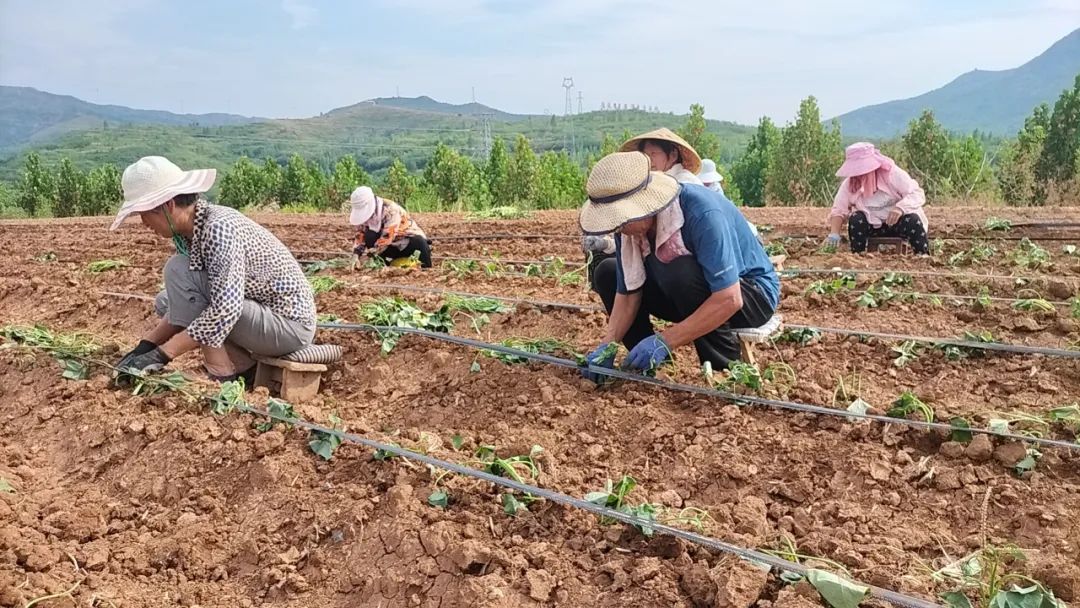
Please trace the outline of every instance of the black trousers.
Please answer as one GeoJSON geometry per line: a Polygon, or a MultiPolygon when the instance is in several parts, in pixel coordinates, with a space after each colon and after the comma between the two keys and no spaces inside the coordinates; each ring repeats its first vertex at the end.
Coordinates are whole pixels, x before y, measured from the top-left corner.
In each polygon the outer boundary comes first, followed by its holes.
{"type": "MultiPolygon", "coordinates": [[[[712,294],[701,268],[692,256],[682,256],[667,264],[661,262],[651,253],[645,260],[647,278],[643,288],[642,304],[634,321],[623,340],[624,347],[631,350],[638,342],[655,333],[650,316],[673,322],[681,322],[695,312],[712,294]]],[[[744,280],[740,282],[743,307],[725,323],[713,331],[697,339],[694,343],[700,362],[709,361],[716,370],[726,369],[730,362],[740,359],[739,341],[731,329],[759,327],[769,321],[775,310],[759,287],[751,281],[744,280]]],[[[598,264],[593,275],[593,288],[600,296],[609,315],[613,309],[616,292],[616,259],[608,258],[598,264]]]]}
{"type": "Polygon", "coordinates": [[[920,254],[929,254],[929,243],[926,231],[919,217],[914,214],[904,214],[894,226],[883,224],[878,228],[872,227],[864,212],[857,211],[848,218],[848,235],[852,253],[861,253],[865,251],[869,237],[898,237],[907,240],[915,253],[920,254]]]}
{"type": "MultiPolygon", "coordinates": [[[[414,235],[409,237],[409,243],[405,248],[399,249],[395,246],[389,246],[383,249],[378,255],[388,261],[401,258],[406,258],[411,256],[418,251],[420,252],[420,262],[422,268],[432,268],[432,261],[430,247],[430,242],[426,238],[414,235]]],[[[381,233],[369,230],[365,230],[364,240],[366,248],[373,248],[381,233]]]]}

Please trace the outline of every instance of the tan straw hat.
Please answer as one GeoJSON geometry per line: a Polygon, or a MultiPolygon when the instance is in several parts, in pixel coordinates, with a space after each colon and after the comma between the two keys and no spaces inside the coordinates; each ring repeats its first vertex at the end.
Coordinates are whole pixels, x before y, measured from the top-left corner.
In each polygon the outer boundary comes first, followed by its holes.
{"type": "Polygon", "coordinates": [[[579,215],[579,224],[585,234],[593,235],[612,233],[628,222],[649,217],[661,211],[675,199],[680,190],[680,185],[673,177],[660,172],[650,171],[650,162],[647,156],[639,152],[617,152],[600,159],[589,174],[586,186],[588,197],[579,215]]]}
{"type": "Polygon", "coordinates": [[[680,149],[681,163],[685,169],[695,174],[700,173],[701,159],[698,153],[681,137],[669,129],[661,128],[634,137],[626,141],[620,148],[620,152],[640,151],[639,146],[644,140],[660,140],[673,143],[680,149]]]}

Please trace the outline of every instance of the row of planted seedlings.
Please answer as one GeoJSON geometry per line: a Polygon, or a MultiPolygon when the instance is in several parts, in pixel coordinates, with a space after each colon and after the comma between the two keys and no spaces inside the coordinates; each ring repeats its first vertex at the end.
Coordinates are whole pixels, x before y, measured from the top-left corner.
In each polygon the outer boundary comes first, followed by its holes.
{"type": "MultiPolygon", "coordinates": [[[[988,546],[983,549],[934,573],[935,578],[959,585],[946,598],[951,602],[960,602],[967,597],[983,598],[1027,597],[1032,593],[1042,594],[1050,602],[1052,597],[1045,588],[1013,590],[1008,582],[1020,582],[1020,575],[1010,575],[993,582],[973,573],[977,566],[998,559],[1003,549],[988,546]]],[[[635,483],[632,477],[624,476],[585,496],[587,500],[637,515],[643,519],[682,523],[698,528],[708,523],[709,516],[706,510],[687,508],[666,514],[659,505],[630,500],[628,496],[635,483]]],[[[431,313],[423,313],[404,305],[383,303],[365,304],[368,322],[393,325],[402,321],[422,319],[425,328],[438,330],[450,324],[446,316],[450,307],[462,311],[501,314],[489,303],[448,303],[447,309],[431,313]]],[[[502,454],[492,445],[477,446],[468,461],[474,466],[521,481],[535,480],[541,475],[537,459],[541,449],[535,447],[526,454],[502,454]]],[[[87,370],[72,362],[86,360],[78,357],[64,358],[71,353],[73,341],[64,337],[25,329],[5,330],[6,335],[17,342],[48,348],[62,357],[65,377],[76,379],[82,377],[87,370]]],[[[176,373],[159,379],[151,377],[136,379],[133,390],[138,394],[172,390],[195,398],[176,373]]],[[[227,383],[216,395],[204,396],[214,414],[224,414],[242,405],[242,387],[227,383]]],[[[800,554],[793,536],[782,536],[771,550],[782,557],[815,565],[843,567],[826,559],[800,554]]],[[[455,501],[446,484],[446,477],[433,471],[433,488],[428,498],[429,504],[437,508],[447,508],[455,501]]],[[[334,435],[313,433],[309,447],[323,458],[329,458],[341,440],[334,435]]],[[[535,497],[503,493],[501,500],[504,511],[510,516],[516,516],[527,510],[535,497]]],[[[393,350],[396,340],[390,333],[379,337],[383,351],[393,350]]],[[[270,401],[270,409],[279,408],[278,415],[288,416],[293,414],[286,404],[270,401]]],[[[456,453],[467,443],[461,436],[456,435],[450,439],[456,453]]],[[[421,449],[428,441],[422,434],[419,442],[411,447],[421,449]]],[[[389,454],[376,452],[374,458],[386,460],[389,454]]],[[[646,525],[639,528],[645,536],[652,533],[646,525]]],[[[754,390],[755,383],[751,381],[740,385],[754,390]]],[[[519,363],[517,358],[506,358],[505,363],[519,363]]],[[[339,428],[343,423],[331,419],[339,428]]]]}
{"type": "MultiPolygon", "coordinates": [[[[795,363],[810,350],[842,350],[852,340],[868,345],[872,351],[863,364],[874,369],[854,372],[846,384],[840,372],[830,405],[861,413],[876,411],[900,418],[924,419],[929,422],[945,420],[963,429],[975,424],[996,431],[1016,430],[1034,436],[1060,436],[1072,441],[1080,430],[1080,413],[1075,403],[1061,402],[1044,411],[979,407],[985,403],[984,398],[962,394],[956,396],[969,398],[950,407],[957,414],[941,417],[909,388],[929,381],[946,369],[961,373],[971,364],[982,363],[989,367],[1008,357],[1022,362],[1023,356],[990,354],[976,347],[946,344],[933,345],[911,340],[889,341],[871,337],[860,337],[823,340],[821,332],[811,328],[786,329],[773,338],[777,360],[759,365],[736,361],[726,370],[714,370],[707,364],[699,369],[685,361],[665,375],[679,381],[707,385],[726,392],[788,398],[800,387],[797,372],[785,359],[795,363]],[[904,382],[890,379],[890,384],[908,385],[891,400],[871,405],[860,391],[862,373],[886,376],[899,372],[904,382]],[[915,365],[928,368],[916,375],[911,368],[915,365]],[[785,354],[778,345],[790,345],[785,354]]],[[[409,299],[381,297],[365,294],[356,319],[373,325],[406,326],[440,332],[452,332],[455,318],[462,321],[455,333],[537,353],[556,354],[582,361],[573,344],[589,344],[597,332],[593,325],[580,321],[578,316],[561,310],[547,313],[558,316],[562,339],[543,335],[527,337],[513,335],[514,325],[490,328],[492,316],[514,314],[515,309],[498,299],[447,295],[436,312],[426,312],[409,299]]],[[[1068,371],[1072,361],[1058,358],[1049,364],[1068,385],[1059,391],[1066,396],[1080,392],[1068,371]]],[[[990,331],[966,332],[956,338],[976,344],[998,342],[990,331]]],[[[1030,374],[1029,368],[1019,367],[1011,375],[1016,382],[1024,382],[1030,374]]],[[[322,321],[344,321],[339,314],[325,312],[322,321]]],[[[384,343],[392,345],[397,336],[389,336],[384,343]]],[[[772,358],[773,352],[766,350],[765,362],[772,358]]],[[[479,360],[474,360],[474,371],[480,370],[479,360]]],[[[438,295],[429,295],[425,299],[438,301],[438,295]]],[[[506,355],[495,355],[506,361],[506,355]]]]}

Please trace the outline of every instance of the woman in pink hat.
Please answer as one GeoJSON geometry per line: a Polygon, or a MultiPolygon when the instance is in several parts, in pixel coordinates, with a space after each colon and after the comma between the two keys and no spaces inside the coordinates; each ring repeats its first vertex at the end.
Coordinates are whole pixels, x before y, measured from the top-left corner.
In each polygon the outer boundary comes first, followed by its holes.
{"type": "Polygon", "coordinates": [[[929,242],[927,234],[928,221],[923,209],[926,194],[916,181],[890,158],[881,154],[872,143],[860,142],[846,147],[845,161],[835,175],[845,178],[838,189],[828,221],[830,231],[826,243],[834,246],[840,243],[840,232],[846,219],[851,250],[855,253],[865,252],[869,237],[898,237],[907,240],[915,253],[921,255],[929,255],[929,242]]]}
{"type": "Polygon", "coordinates": [[[357,230],[354,246],[354,253],[358,256],[371,255],[380,257],[387,261],[409,257],[418,252],[421,267],[429,269],[432,265],[430,244],[424,232],[404,208],[392,201],[376,196],[370,187],[362,186],[355,189],[350,198],[351,209],[349,221],[357,230]]]}

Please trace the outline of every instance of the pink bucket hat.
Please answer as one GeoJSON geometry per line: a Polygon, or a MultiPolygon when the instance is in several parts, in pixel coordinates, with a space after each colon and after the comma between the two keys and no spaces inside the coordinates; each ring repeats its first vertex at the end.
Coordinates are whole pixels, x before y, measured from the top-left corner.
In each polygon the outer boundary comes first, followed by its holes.
{"type": "Polygon", "coordinates": [[[122,176],[122,185],[124,200],[110,229],[115,231],[130,215],[152,210],[178,195],[204,193],[211,189],[216,179],[216,169],[204,169],[184,171],[165,157],[157,156],[148,156],[140,159],[126,168],[122,176]]]}
{"type": "Polygon", "coordinates": [[[845,161],[836,173],[837,177],[852,177],[864,175],[880,169],[890,170],[895,164],[893,160],[879,152],[873,144],[866,142],[857,142],[848,146],[845,151],[845,161]]]}

